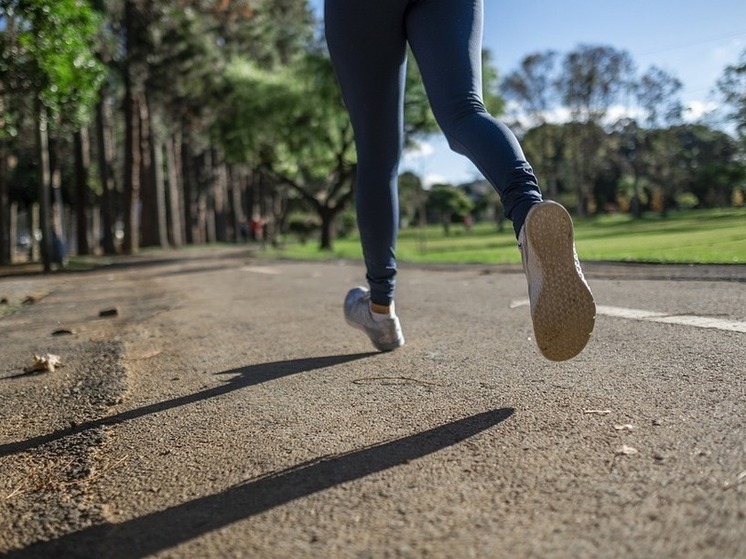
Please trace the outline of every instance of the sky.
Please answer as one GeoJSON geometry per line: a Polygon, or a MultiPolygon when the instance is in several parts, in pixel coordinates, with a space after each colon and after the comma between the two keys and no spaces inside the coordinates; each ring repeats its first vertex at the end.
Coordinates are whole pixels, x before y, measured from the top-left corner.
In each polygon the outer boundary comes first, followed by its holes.
{"type": "MultiPolygon", "coordinates": [[[[522,59],[532,53],[554,50],[562,56],[580,45],[602,45],[628,51],[640,74],[654,64],[672,74],[683,83],[681,96],[691,118],[696,118],[717,106],[717,97],[714,93],[716,82],[728,65],[735,64],[746,49],[746,2],[742,0],[628,0],[624,2],[595,0],[522,0],[516,1],[484,0],[484,47],[489,49],[500,75],[505,75],[517,69],[522,59]]],[[[401,170],[411,170],[423,177],[425,183],[442,182],[459,183],[479,178],[478,172],[466,158],[451,152],[442,136],[436,135],[421,144],[418,150],[405,155],[401,170]]],[[[323,0],[310,0],[311,5],[321,19],[323,0]]]]}

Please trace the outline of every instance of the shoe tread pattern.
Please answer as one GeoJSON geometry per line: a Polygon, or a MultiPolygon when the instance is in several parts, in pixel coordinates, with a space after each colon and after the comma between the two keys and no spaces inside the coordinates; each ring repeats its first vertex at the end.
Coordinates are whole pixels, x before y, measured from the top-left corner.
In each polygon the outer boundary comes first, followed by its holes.
{"type": "Polygon", "coordinates": [[[535,298],[531,311],[537,345],[544,356],[552,361],[561,361],[571,359],[580,353],[588,343],[594,327],[596,310],[593,296],[578,267],[575,250],[572,220],[566,210],[560,204],[548,203],[536,207],[526,220],[526,239],[532,264],[539,268],[543,279],[542,288],[535,298]]]}

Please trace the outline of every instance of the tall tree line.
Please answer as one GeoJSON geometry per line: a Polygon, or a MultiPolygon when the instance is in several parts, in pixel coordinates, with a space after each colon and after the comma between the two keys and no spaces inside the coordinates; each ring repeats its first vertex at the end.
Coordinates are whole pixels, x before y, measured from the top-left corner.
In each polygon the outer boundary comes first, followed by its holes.
{"type": "MultiPolygon", "coordinates": [[[[293,214],[308,215],[318,229],[321,248],[331,248],[341,215],[351,206],[356,165],[352,132],[319,30],[305,0],[0,0],[0,265],[10,261],[21,216],[26,230],[43,232],[38,247],[46,269],[64,261],[66,250],[73,246],[77,253],[137,253],[141,248],[239,240],[250,235],[271,241],[290,228],[293,214]]],[[[572,196],[577,213],[587,215],[614,203],[639,214],[654,199],[664,212],[679,195],[692,194],[700,204],[725,204],[732,188],[744,182],[744,124],[746,52],[738,64],[726,68],[718,85],[737,133],[733,136],[705,124],[684,124],[680,96],[681,85],[675,77],[655,67],[639,76],[629,54],[607,46],[581,45],[563,56],[556,52],[533,53],[501,81],[485,51],[485,97],[492,113],[500,113],[509,101],[520,107],[523,142],[549,197],[572,196]],[[614,115],[619,106],[636,108],[635,114],[614,115]]],[[[408,146],[437,129],[414,60],[409,64],[405,117],[408,146]]],[[[427,201],[419,182],[407,176],[401,194],[413,199],[406,204],[422,209],[427,201]]]]}
{"type": "MultiPolygon", "coordinates": [[[[224,78],[230,67],[240,61],[268,75],[307,56],[315,40],[314,22],[305,0],[173,0],[169,1],[1,0],[0,5],[0,119],[0,262],[9,262],[12,224],[19,213],[38,215],[45,268],[62,259],[65,246],[73,240],[79,255],[93,251],[134,253],[144,246],[180,246],[185,243],[229,240],[241,234],[252,209],[263,204],[265,191],[251,159],[258,154],[247,153],[239,160],[226,158],[226,144],[215,125],[229,111],[230,89],[235,86],[224,78]]],[[[226,134],[253,134],[233,128],[226,134]]]]}
{"type": "Polygon", "coordinates": [[[521,122],[525,122],[524,147],[550,197],[563,197],[582,216],[609,208],[620,208],[639,217],[644,209],[654,209],[664,215],[683,200],[690,206],[726,206],[735,198],[741,203],[746,186],[744,109],[746,101],[746,51],[738,64],[726,68],[717,86],[728,111],[726,118],[736,131],[733,135],[702,122],[686,122],[685,108],[681,100],[682,84],[675,76],[653,65],[640,74],[627,51],[600,45],[581,45],[563,56],[553,51],[538,52],[525,57],[519,67],[507,75],[502,83],[502,93],[519,108],[521,122]]]}

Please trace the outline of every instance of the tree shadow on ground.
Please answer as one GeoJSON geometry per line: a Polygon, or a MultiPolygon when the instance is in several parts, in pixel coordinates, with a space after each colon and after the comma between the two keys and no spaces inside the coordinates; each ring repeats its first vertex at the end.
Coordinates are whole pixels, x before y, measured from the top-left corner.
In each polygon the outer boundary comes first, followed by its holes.
{"type": "Polygon", "coordinates": [[[47,434],[35,437],[22,441],[0,444],[0,457],[33,449],[54,441],[99,427],[119,424],[128,421],[229,393],[236,390],[292,375],[333,366],[377,355],[377,351],[364,353],[305,358],[252,365],[215,374],[228,376],[234,375],[224,384],[198,392],[151,404],[98,419],[92,420],[47,434]]]}
{"type": "Polygon", "coordinates": [[[457,444],[506,420],[514,413],[514,409],[507,408],[488,411],[457,420],[413,435],[377,444],[344,454],[323,457],[231,487],[222,492],[202,497],[117,524],[98,525],[45,542],[40,542],[6,555],[7,559],[61,557],[102,557],[116,559],[138,559],[166,550],[190,540],[302,498],[369,475],[391,469],[457,444]]]}
{"type": "MultiPolygon", "coordinates": [[[[102,271],[129,270],[135,270],[182,265],[190,262],[226,260],[245,260],[254,258],[256,254],[256,249],[239,245],[234,247],[215,247],[214,249],[204,248],[200,251],[182,250],[157,251],[151,254],[79,257],[67,267],[56,270],[52,275],[73,274],[83,274],[102,271]]],[[[39,262],[11,264],[0,268],[0,278],[11,277],[30,277],[37,276],[44,277],[50,274],[43,272],[43,265],[39,262]]]]}

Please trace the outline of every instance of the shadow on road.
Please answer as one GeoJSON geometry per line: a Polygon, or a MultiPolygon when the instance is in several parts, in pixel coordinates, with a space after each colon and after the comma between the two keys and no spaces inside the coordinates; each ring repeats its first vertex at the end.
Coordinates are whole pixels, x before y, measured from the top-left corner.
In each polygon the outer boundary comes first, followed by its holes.
{"type": "MultiPolygon", "coordinates": [[[[195,247],[186,250],[182,249],[157,250],[150,253],[146,252],[134,255],[76,257],[67,268],[55,270],[54,275],[67,274],[75,274],[93,272],[104,270],[108,271],[145,269],[184,264],[193,261],[211,261],[231,259],[247,260],[254,257],[257,249],[251,246],[241,245],[218,247],[195,247]]],[[[0,266],[0,278],[9,277],[15,277],[48,276],[40,262],[15,264],[6,266],[0,266]]]]}
{"type": "Polygon", "coordinates": [[[226,394],[239,389],[263,383],[283,377],[333,366],[377,355],[377,352],[305,358],[253,365],[222,372],[216,375],[235,375],[223,385],[123,412],[83,423],[23,441],[8,443],[0,445],[0,457],[29,450],[66,437],[103,426],[114,425],[145,416],[226,394]]]}
{"type": "Polygon", "coordinates": [[[322,457],[227,489],[222,492],[197,499],[118,524],[97,525],[47,542],[41,542],[6,555],[10,559],[52,557],[99,557],[123,559],[142,558],[296,500],[366,476],[396,467],[459,443],[504,421],[513,415],[515,410],[508,408],[488,411],[468,417],[413,435],[339,455],[322,457]]]}

